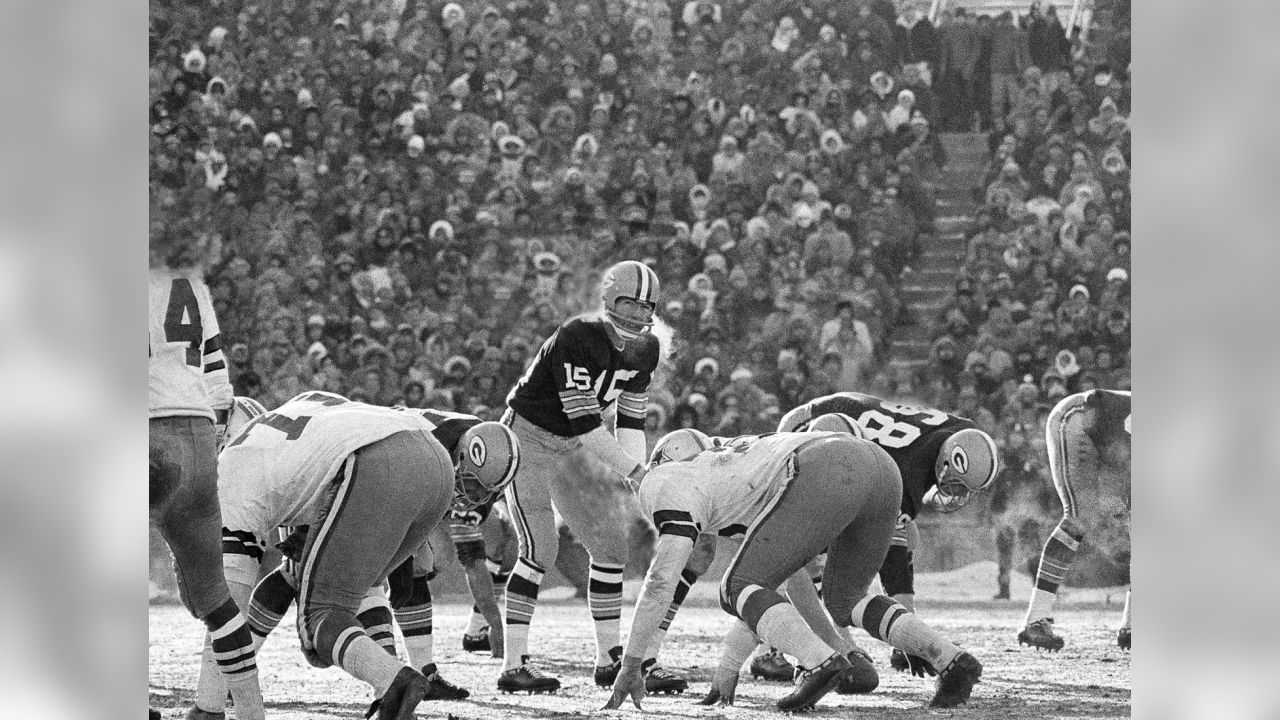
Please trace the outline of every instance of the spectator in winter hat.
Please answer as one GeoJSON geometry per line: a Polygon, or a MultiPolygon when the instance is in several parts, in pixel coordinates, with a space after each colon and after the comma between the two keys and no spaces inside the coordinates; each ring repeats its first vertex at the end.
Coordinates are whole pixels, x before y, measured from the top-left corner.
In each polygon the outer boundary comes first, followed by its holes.
{"type": "Polygon", "coordinates": [[[916,99],[914,93],[908,89],[901,89],[897,96],[897,102],[886,115],[885,125],[889,133],[896,133],[899,128],[909,123],[912,117],[916,99]]]}

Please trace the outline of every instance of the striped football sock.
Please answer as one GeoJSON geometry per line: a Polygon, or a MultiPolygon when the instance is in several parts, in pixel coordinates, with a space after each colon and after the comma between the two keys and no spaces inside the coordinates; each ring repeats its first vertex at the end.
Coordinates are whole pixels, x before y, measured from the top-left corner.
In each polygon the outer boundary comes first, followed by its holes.
{"type": "Polygon", "coordinates": [[[622,600],[623,576],[624,565],[591,562],[589,566],[588,603],[593,620],[597,644],[597,666],[610,665],[615,661],[609,652],[620,644],[620,620],[622,600]]]}

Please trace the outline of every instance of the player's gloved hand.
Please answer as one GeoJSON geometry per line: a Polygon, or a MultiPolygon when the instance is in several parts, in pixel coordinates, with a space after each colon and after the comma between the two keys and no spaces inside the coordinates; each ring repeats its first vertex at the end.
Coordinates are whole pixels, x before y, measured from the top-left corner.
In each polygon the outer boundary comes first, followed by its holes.
{"type": "Polygon", "coordinates": [[[927,676],[932,677],[937,675],[936,669],[927,661],[920,657],[904,653],[900,650],[895,649],[892,654],[897,657],[891,658],[891,665],[898,668],[903,671],[909,672],[914,676],[923,678],[927,676]]]}
{"type": "Polygon", "coordinates": [[[619,673],[613,685],[611,698],[602,709],[617,709],[629,695],[636,709],[642,709],[640,701],[646,694],[645,683],[641,669],[642,659],[624,656],[619,673]]]}
{"type": "Polygon", "coordinates": [[[490,622],[489,631],[489,637],[491,648],[491,656],[495,659],[500,659],[504,658],[504,631],[502,621],[496,623],[490,622]]]}
{"type": "Polygon", "coordinates": [[[284,557],[298,563],[302,561],[302,554],[306,544],[309,532],[309,525],[302,525],[294,528],[288,537],[276,545],[284,557]]]}
{"type": "Polygon", "coordinates": [[[718,667],[713,677],[711,685],[707,695],[698,704],[707,706],[719,704],[724,706],[733,705],[739,678],[739,667],[718,667]]]}

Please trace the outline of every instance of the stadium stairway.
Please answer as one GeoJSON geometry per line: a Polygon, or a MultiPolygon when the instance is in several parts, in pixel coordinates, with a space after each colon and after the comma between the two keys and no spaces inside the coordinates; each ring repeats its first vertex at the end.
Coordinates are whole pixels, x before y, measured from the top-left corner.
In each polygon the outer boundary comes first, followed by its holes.
{"type": "Polygon", "coordinates": [[[951,291],[964,256],[964,236],[974,219],[978,204],[975,191],[981,183],[989,154],[986,135],[975,133],[942,133],[941,137],[949,162],[940,179],[936,194],[936,218],[934,232],[920,236],[921,254],[902,277],[899,295],[912,322],[897,327],[891,340],[889,354],[891,370],[900,373],[911,373],[926,362],[929,354],[930,336],[935,320],[951,291]]]}

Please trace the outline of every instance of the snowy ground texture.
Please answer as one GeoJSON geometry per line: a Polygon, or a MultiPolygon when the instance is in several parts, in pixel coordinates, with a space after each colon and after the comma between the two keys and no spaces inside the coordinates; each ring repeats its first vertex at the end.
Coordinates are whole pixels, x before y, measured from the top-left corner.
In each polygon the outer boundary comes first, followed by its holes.
{"type": "MultiPolygon", "coordinates": [[[[809,716],[1001,718],[1007,720],[1128,717],[1131,702],[1130,654],[1116,648],[1114,631],[1123,601],[1123,589],[1069,591],[1055,618],[1068,643],[1061,653],[1039,652],[1016,643],[1031,582],[1015,574],[1013,601],[993,601],[995,567],[990,563],[979,563],[954,572],[919,575],[917,582],[921,617],[973,653],[984,665],[984,675],[969,704],[953,710],[931,711],[926,708],[934,683],[895,672],[888,667],[888,647],[859,633],[859,642],[871,651],[881,675],[881,686],[869,696],[826,696],[809,716]]],[[[473,692],[468,701],[422,703],[417,717],[492,720],[504,718],[640,717],[630,704],[618,711],[598,711],[609,695],[590,681],[595,647],[585,601],[564,598],[567,589],[556,589],[535,615],[532,648],[543,669],[560,677],[565,686],[558,695],[503,695],[494,688],[500,664],[486,655],[461,652],[460,641],[470,607],[459,601],[435,604],[436,659],[444,676],[473,692]]],[[[703,708],[694,702],[704,694],[719,652],[718,643],[731,619],[714,605],[714,584],[697,585],[675,624],[664,649],[664,665],[684,671],[692,686],[684,696],[650,696],[644,701],[645,714],[657,717],[716,719],[779,717],[772,703],[790,690],[790,685],[742,678],[734,708],[703,708]]],[[[362,718],[371,698],[369,688],[337,669],[317,670],[308,666],[298,650],[292,612],[263,648],[259,661],[269,717],[278,720],[362,718]]],[[[177,605],[153,604],[150,609],[150,702],[167,720],[182,718],[192,701],[203,629],[177,605]]],[[[633,600],[639,583],[627,583],[628,600],[633,600]]]]}

